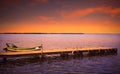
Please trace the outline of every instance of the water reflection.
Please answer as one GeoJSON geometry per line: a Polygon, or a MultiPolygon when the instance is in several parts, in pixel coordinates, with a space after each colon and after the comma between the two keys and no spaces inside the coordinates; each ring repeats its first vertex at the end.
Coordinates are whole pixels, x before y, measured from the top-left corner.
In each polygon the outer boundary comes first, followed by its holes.
{"type": "MultiPolygon", "coordinates": [[[[116,56],[117,55],[105,55],[101,56],[92,56],[76,57],[71,57],[71,56],[67,58],[63,58],[58,56],[54,57],[50,57],[42,58],[42,59],[37,57],[33,58],[34,57],[26,58],[14,59],[10,59],[6,62],[0,62],[0,70],[1,74],[12,73],[17,74],[17,71],[21,72],[22,74],[34,72],[34,73],[39,72],[36,74],[39,74],[41,71],[41,74],[47,74],[51,73],[49,74],[56,73],[60,74],[62,73],[67,74],[76,73],[74,74],[79,73],[85,74],[88,73],[97,73],[99,74],[99,72],[102,73],[100,72],[106,73],[110,73],[112,68],[111,66],[115,66],[116,64],[116,67],[118,63],[113,65],[114,62],[115,64],[115,61],[110,61],[114,58],[115,60],[116,56]],[[108,69],[108,71],[105,70],[108,69]]],[[[118,68],[120,68],[120,67],[115,68],[119,71],[118,68]]]]}
{"type": "Polygon", "coordinates": [[[89,60],[98,61],[96,60],[103,57],[107,57],[105,58],[109,57],[118,56],[115,54],[110,54],[112,55],[108,54],[110,55],[106,55],[98,56],[99,55],[95,56],[81,56],[83,57],[78,56],[80,57],[76,56],[78,57],[74,56],[62,57],[59,56],[47,57],[42,58],[44,57],[20,57],[19,59],[19,57],[15,59],[16,58],[10,58],[6,61],[3,61],[1,58],[0,63],[0,67],[4,66],[5,68],[5,66],[8,67],[11,65],[12,66],[20,66],[29,64],[34,63],[39,64],[43,64],[44,62],[48,62],[49,63],[57,61],[61,62],[64,61],[77,60],[81,60],[87,58],[88,58],[88,62],[89,60]],[[93,60],[92,58],[97,58],[93,60]]]}

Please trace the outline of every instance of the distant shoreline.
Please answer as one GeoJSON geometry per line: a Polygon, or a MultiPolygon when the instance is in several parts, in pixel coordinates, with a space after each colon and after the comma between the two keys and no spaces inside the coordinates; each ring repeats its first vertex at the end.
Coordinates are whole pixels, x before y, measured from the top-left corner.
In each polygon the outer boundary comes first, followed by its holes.
{"type": "Polygon", "coordinates": [[[120,34],[120,33],[0,33],[1,34],[120,34]]]}
{"type": "Polygon", "coordinates": [[[1,34],[85,34],[83,33],[0,33],[1,34]]]}

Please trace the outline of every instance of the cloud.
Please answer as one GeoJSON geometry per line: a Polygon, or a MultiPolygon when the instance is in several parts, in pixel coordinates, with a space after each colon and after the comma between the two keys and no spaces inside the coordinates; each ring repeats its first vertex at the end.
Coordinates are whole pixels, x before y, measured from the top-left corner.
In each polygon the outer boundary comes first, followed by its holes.
{"type": "Polygon", "coordinates": [[[0,6],[10,6],[17,5],[19,2],[19,0],[0,0],[0,6]]]}
{"type": "Polygon", "coordinates": [[[49,1],[47,0],[32,0],[31,6],[32,5],[36,5],[42,3],[47,3],[49,1]]]}
{"type": "Polygon", "coordinates": [[[47,0],[27,0],[29,1],[21,0],[0,0],[0,5],[6,6],[10,6],[13,5],[11,6],[19,4],[22,3],[20,4],[27,2],[29,5],[29,3],[33,4],[46,3],[49,1],[47,0]]]}
{"type": "Polygon", "coordinates": [[[54,19],[54,17],[42,16],[38,16],[39,19],[45,21],[54,19]]]}
{"type": "Polygon", "coordinates": [[[40,3],[45,3],[49,1],[47,0],[33,0],[33,2],[40,3]]]}
{"type": "Polygon", "coordinates": [[[33,6],[38,5],[43,3],[47,3],[49,1],[47,0],[31,0],[31,1],[30,5],[33,6]]]}
{"type": "Polygon", "coordinates": [[[108,14],[112,16],[116,16],[120,14],[120,8],[116,8],[106,7],[95,7],[97,8],[93,8],[81,9],[83,10],[80,9],[74,10],[70,12],[64,11],[66,10],[59,11],[59,13],[62,17],[67,18],[72,18],[83,17],[91,14],[96,13],[108,14]]]}
{"type": "Polygon", "coordinates": [[[45,16],[37,16],[37,18],[35,17],[39,22],[48,23],[56,23],[56,18],[55,17],[45,16]]]}
{"type": "Polygon", "coordinates": [[[120,8],[114,8],[106,7],[108,8],[104,8],[100,10],[100,11],[104,13],[109,14],[112,16],[115,16],[120,14],[120,8]]]}

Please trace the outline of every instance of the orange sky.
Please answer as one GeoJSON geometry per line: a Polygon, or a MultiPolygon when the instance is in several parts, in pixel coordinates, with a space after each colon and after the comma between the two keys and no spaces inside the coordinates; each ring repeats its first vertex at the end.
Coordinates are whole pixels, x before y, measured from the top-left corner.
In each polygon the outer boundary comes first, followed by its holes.
{"type": "Polygon", "coordinates": [[[32,0],[24,2],[24,0],[21,0],[19,3],[19,0],[11,0],[11,2],[8,0],[1,0],[2,5],[0,7],[1,8],[0,10],[4,13],[0,13],[1,17],[0,18],[0,33],[9,32],[14,32],[19,33],[17,32],[23,33],[32,32],[39,33],[37,32],[52,33],[120,33],[120,4],[119,6],[120,1],[116,0],[113,1],[113,0],[106,1],[102,0],[101,1],[89,0],[85,1],[79,0],[80,1],[71,0],[67,1],[61,0],[32,0]],[[113,4],[117,3],[116,4],[116,5],[113,4]],[[110,3],[111,2],[113,3],[110,3]]]}

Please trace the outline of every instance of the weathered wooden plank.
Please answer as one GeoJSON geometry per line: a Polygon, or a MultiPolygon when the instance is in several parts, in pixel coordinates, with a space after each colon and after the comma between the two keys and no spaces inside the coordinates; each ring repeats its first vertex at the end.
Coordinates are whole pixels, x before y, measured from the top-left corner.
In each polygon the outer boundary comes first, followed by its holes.
{"type": "Polygon", "coordinates": [[[5,57],[18,56],[31,55],[35,55],[48,54],[54,54],[67,53],[73,53],[75,51],[90,52],[91,51],[102,51],[109,50],[107,51],[111,50],[110,51],[112,50],[116,52],[117,52],[117,48],[109,48],[105,47],[107,48],[103,47],[105,48],[101,47],[97,47],[99,48],[73,48],[67,49],[69,48],[61,49],[44,49],[42,52],[41,50],[37,51],[28,51],[14,52],[0,52],[0,57],[5,57]]]}

